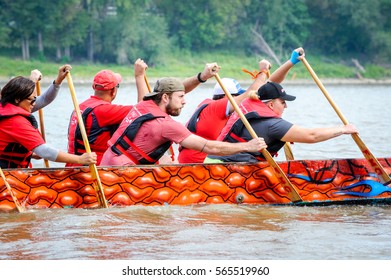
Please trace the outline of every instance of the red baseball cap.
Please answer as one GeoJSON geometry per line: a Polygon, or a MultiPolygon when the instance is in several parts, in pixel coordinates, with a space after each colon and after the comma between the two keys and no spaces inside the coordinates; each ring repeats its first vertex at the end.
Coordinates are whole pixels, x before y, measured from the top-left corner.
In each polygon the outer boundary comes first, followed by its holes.
{"type": "Polygon", "coordinates": [[[96,90],[102,90],[100,91],[110,90],[117,86],[122,80],[122,79],[121,75],[110,70],[100,70],[95,76],[93,82],[92,88],[96,90]]]}

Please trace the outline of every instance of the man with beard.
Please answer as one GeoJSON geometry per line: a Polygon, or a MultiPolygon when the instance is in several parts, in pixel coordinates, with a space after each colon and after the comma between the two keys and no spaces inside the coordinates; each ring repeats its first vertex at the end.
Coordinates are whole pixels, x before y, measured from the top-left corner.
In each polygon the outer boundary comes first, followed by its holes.
{"type": "MultiPolygon", "coordinates": [[[[185,87],[182,82],[174,78],[162,78],[156,82],[153,92],[149,93],[144,96],[143,101],[135,105],[124,119],[112,137],[108,142],[109,147],[104,154],[100,166],[117,165],[148,164],[156,164],[173,142],[181,145],[187,148],[205,152],[209,154],[222,155],[234,154],[240,152],[255,152],[267,147],[262,138],[252,139],[251,141],[232,144],[232,143],[207,140],[199,136],[192,134],[185,126],[171,118],[171,116],[179,116],[185,103],[185,87]]],[[[218,67],[211,67],[211,69],[218,69],[218,67]]],[[[202,79],[207,77],[197,77],[202,79]]]]}

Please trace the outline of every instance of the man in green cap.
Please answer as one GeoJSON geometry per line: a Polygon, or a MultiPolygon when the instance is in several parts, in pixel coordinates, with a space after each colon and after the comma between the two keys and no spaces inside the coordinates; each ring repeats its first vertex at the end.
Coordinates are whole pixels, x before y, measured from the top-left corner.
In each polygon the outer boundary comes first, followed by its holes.
{"type": "Polygon", "coordinates": [[[185,104],[185,87],[183,83],[175,78],[167,77],[157,81],[152,92],[145,95],[142,101],[135,105],[124,119],[117,130],[108,142],[109,147],[104,154],[100,166],[143,164],[157,164],[159,160],[174,142],[188,148],[200,151],[204,151],[209,154],[224,155],[232,154],[244,151],[258,151],[266,147],[263,138],[254,139],[248,142],[231,144],[232,143],[207,140],[191,133],[184,125],[171,118],[171,116],[179,116],[185,104]]]}

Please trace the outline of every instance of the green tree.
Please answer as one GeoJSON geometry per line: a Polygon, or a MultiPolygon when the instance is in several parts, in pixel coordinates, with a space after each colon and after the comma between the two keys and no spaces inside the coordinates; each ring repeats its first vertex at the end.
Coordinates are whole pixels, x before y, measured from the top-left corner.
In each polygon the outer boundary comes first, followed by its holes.
{"type": "MultiPolygon", "coordinates": [[[[109,40],[112,33],[116,31],[116,29],[120,29],[122,24],[120,24],[115,29],[107,30],[107,26],[111,26],[113,21],[113,17],[116,17],[117,9],[117,1],[113,0],[81,0],[83,8],[87,18],[87,28],[85,36],[85,43],[82,47],[86,48],[87,54],[87,58],[90,62],[99,61],[108,61],[104,54],[106,51],[115,49],[115,41],[109,40]],[[104,33],[105,30],[109,33],[104,33]]],[[[80,47],[78,51],[81,51],[80,47]]]]}
{"type": "MultiPolygon", "coordinates": [[[[66,2],[61,1],[55,2],[43,0],[37,0],[36,2],[40,3],[40,12],[36,14],[41,17],[40,26],[37,31],[38,39],[38,46],[40,36],[42,36],[43,45],[47,48],[51,49],[55,54],[55,59],[58,61],[68,61],[71,57],[71,47],[76,46],[83,42],[87,34],[87,15],[81,4],[81,0],[69,0],[66,2]],[[45,16],[45,20],[41,19],[45,16]]],[[[43,55],[43,47],[38,47],[40,54],[43,55]]]]}
{"type": "Polygon", "coordinates": [[[3,12],[4,18],[8,24],[10,31],[8,38],[8,42],[12,46],[17,40],[22,51],[22,57],[25,61],[30,59],[30,40],[37,29],[39,25],[39,19],[35,16],[34,12],[37,8],[38,4],[34,1],[12,0],[2,0],[1,5],[3,12]]]}
{"type": "MultiPolygon", "coordinates": [[[[309,35],[308,27],[313,23],[304,0],[286,0],[264,1],[257,1],[253,0],[250,5],[246,7],[246,14],[248,18],[247,24],[247,28],[255,31],[258,33],[263,35],[264,39],[278,57],[283,57],[294,48],[304,45],[309,35]]],[[[253,31],[251,35],[252,46],[256,49],[259,44],[253,31]]]]}
{"type": "Polygon", "coordinates": [[[391,5],[390,0],[374,0],[369,2],[362,0],[353,1],[339,0],[308,0],[307,3],[312,17],[317,19],[311,29],[311,36],[308,41],[310,45],[324,53],[340,56],[346,55],[353,56],[357,56],[363,59],[368,60],[377,56],[390,58],[390,50],[391,44],[390,35],[390,25],[389,16],[391,9],[391,5]]]}
{"type": "MultiPolygon", "coordinates": [[[[9,26],[9,22],[7,21],[7,17],[6,12],[4,9],[0,9],[0,46],[3,47],[7,47],[8,45],[8,37],[11,30],[9,26]]],[[[2,4],[3,0],[0,0],[1,4],[2,4]]]]}
{"type": "Polygon", "coordinates": [[[188,49],[194,51],[207,50],[219,48],[222,46],[230,47],[231,39],[236,38],[231,30],[236,30],[236,26],[241,23],[237,21],[244,10],[243,6],[249,1],[229,0],[223,2],[218,0],[184,1],[179,2],[173,0],[169,1],[155,0],[156,4],[161,14],[164,14],[169,26],[169,36],[173,38],[175,43],[181,48],[188,49]]]}
{"type": "Polygon", "coordinates": [[[139,57],[145,60],[151,66],[157,64],[163,64],[165,55],[169,49],[170,43],[167,34],[167,25],[164,17],[157,13],[153,1],[143,1],[137,0],[127,1],[117,1],[118,8],[117,16],[115,20],[117,26],[121,26],[123,28],[116,28],[112,35],[116,37],[114,44],[116,48],[114,54],[116,54],[115,61],[120,64],[132,63],[139,57]]]}

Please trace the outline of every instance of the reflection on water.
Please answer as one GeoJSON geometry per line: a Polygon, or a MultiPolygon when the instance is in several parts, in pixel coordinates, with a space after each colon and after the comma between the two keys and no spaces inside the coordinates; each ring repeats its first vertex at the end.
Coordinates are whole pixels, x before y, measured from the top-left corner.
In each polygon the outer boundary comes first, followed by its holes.
{"type": "Polygon", "coordinates": [[[76,209],[48,210],[34,210],[27,213],[6,213],[0,217],[0,234],[1,248],[0,259],[168,259],[348,259],[390,259],[391,235],[389,228],[391,221],[391,210],[387,207],[361,206],[305,207],[288,207],[232,205],[198,205],[185,207],[177,206],[145,207],[141,206],[92,210],[76,209]]]}
{"type": "MultiPolygon", "coordinates": [[[[0,213],[0,259],[154,259],[285,259],[391,259],[391,211],[389,207],[362,206],[306,207],[290,207],[231,205],[198,205],[184,207],[176,206],[115,208],[91,210],[77,209],[45,210],[30,210],[26,213],[0,213]]],[[[362,139],[377,157],[391,157],[390,144],[391,132],[388,115],[391,96],[390,86],[327,86],[328,91],[347,119],[358,127],[362,139]]],[[[287,120],[304,127],[332,126],[342,124],[316,86],[285,85],[286,92],[297,96],[296,101],[288,103],[284,116],[287,120]]],[[[73,107],[65,82],[63,88],[54,103],[44,110],[46,138],[47,142],[58,148],[66,149],[67,128],[70,113],[73,107]]],[[[350,136],[343,136],[323,143],[313,144],[294,144],[292,148],[296,159],[363,157],[350,136]]],[[[201,100],[210,96],[213,85],[205,84],[186,96],[187,103],[178,121],[185,122],[201,100]]],[[[134,104],[136,97],[134,85],[127,85],[120,88],[117,103],[134,104]]],[[[91,94],[90,86],[76,86],[79,103],[91,94]]],[[[42,161],[34,161],[34,167],[43,166],[42,161]]],[[[286,159],[282,151],[277,160],[286,159]]],[[[64,166],[51,162],[50,166],[64,166]]]]}

